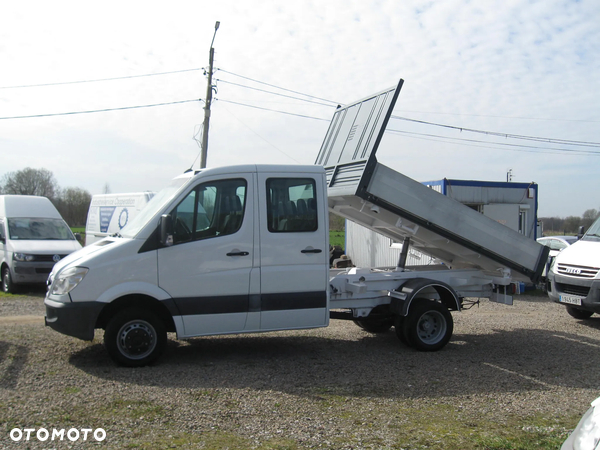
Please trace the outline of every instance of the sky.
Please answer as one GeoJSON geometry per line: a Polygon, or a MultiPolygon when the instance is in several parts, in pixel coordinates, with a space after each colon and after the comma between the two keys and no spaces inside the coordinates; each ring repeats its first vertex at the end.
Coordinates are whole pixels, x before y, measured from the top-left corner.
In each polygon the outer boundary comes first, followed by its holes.
{"type": "Polygon", "coordinates": [[[78,187],[95,194],[158,190],[187,168],[199,169],[200,133],[204,117],[209,50],[214,36],[214,73],[208,151],[208,167],[250,163],[313,164],[337,104],[348,104],[397,84],[401,77],[405,82],[377,155],[378,161],[418,181],[449,179],[506,181],[509,170],[514,182],[536,182],[539,186],[539,217],[565,217],[600,208],[600,4],[595,0],[568,1],[492,0],[381,0],[271,1],[265,0],[169,1],[42,2],[25,0],[4,3],[0,20],[0,177],[27,167],[49,169],[61,188],[78,187]],[[215,35],[215,21],[221,22],[215,35]]]}

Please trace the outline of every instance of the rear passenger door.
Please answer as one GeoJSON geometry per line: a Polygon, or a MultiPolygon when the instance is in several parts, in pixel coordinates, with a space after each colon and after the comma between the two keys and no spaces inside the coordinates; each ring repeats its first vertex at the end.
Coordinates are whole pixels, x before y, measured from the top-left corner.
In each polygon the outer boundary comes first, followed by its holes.
{"type": "Polygon", "coordinates": [[[259,173],[260,235],[261,246],[260,265],[261,269],[260,324],[261,330],[269,330],[326,326],[329,320],[327,298],[328,274],[328,217],[325,212],[324,177],[320,174],[259,173]]]}

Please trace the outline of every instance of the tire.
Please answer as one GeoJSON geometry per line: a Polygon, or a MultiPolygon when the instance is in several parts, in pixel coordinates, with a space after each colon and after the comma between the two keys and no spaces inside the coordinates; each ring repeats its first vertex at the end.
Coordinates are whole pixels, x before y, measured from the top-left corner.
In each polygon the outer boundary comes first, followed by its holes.
{"type": "Polygon", "coordinates": [[[354,321],[355,324],[364,330],[368,332],[378,334],[387,332],[391,328],[393,324],[392,320],[386,319],[367,319],[355,320],[354,321]]]}
{"type": "Polygon", "coordinates": [[[147,365],[155,361],[162,353],[166,345],[167,338],[165,325],[153,312],[135,308],[129,308],[119,312],[109,321],[105,331],[104,341],[106,349],[111,357],[117,364],[128,367],[139,367],[147,365]]]}
{"type": "Polygon", "coordinates": [[[12,294],[16,293],[16,289],[15,285],[12,281],[12,278],[10,273],[10,269],[7,267],[5,267],[2,272],[2,289],[4,293],[7,293],[12,294]]]}
{"type": "Polygon", "coordinates": [[[569,315],[576,319],[581,320],[589,319],[594,313],[591,311],[584,310],[569,306],[566,306],[566,309],[569,315]]]}
{"type": "Polygon", "coordinates": [[[453,319],[448,309],[440,303],[435,301],[423,299],[419,299],[411,308],[408,314],[404,320],[403,329],[405,339],[409,345],[420,351],[437,351],[444,347],[449,341],[453,332],[453,319]]]}
{"type": "Polygon", "coordinates": [[[401,342],[406,345],[409,345],[405,332],[404,321],[405,323],[405,317],[401,316],[397,316],[394,323],[395,331],[396,335],[401,342]]]}

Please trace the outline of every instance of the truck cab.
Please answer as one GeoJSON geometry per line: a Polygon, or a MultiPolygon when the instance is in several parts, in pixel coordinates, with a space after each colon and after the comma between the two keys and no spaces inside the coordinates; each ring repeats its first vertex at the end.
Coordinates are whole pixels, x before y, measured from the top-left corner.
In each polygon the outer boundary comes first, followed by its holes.
{"type": "Polygon", "coordinates": [[[595,313],[600,314],[600,218],[598,218],[581,239],[561,251],[552,261],[548,274],[547,289],[550,300],[565,305],[568,313],[576,319],[587,319],[595,313]]]}
{"type": "Polygon", "coordinates": [[[328,300],[328,228],[327,201],[324,168],[317,166],[284,166],[248,165],[189,172],[178,177],[164,190],[158,193],[118,236],[110,237],[86,247],[56,265],[50,276],[46,301],[46,324],[65,334],[92,341],[95,328],[104,328],[106,347],[115,361],[130,366],[145,365],[160,355],[166,342],[166,331],[176,332],[178,338],[189,338],[194,336],[328,326],[329,321],[328,300]]]}

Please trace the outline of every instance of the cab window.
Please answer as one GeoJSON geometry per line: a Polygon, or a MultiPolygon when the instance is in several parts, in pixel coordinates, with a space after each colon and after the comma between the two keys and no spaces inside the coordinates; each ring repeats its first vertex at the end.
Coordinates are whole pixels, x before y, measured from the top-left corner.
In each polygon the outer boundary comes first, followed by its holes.
{"type": "Polygon", "coordinates": [[[296,232],[310,232],[318,230],[316,191],[316,185],[314,180],[309,178],[270,178],[266,180],[267,203],[267,212],[268,230],[275,233],[296,232]]]}
{"type": "Polygon", "coordinates": [[[171,213],[173,224],[173,240],[175,244],[233,234],[239,230],[242,224],[245,207],[245,202],[247,183],[242,179],[234,179],[230,180],[222,180],[201,184],[189,193],[186,197],[171,213]]]}

